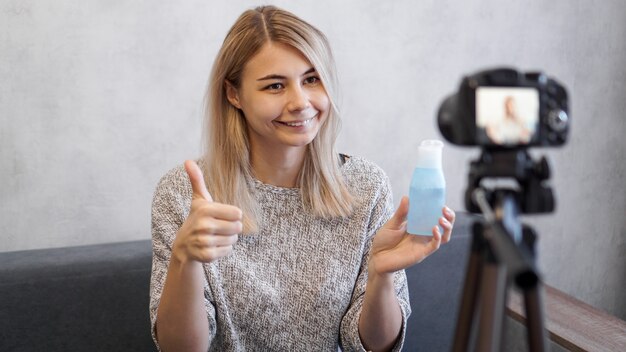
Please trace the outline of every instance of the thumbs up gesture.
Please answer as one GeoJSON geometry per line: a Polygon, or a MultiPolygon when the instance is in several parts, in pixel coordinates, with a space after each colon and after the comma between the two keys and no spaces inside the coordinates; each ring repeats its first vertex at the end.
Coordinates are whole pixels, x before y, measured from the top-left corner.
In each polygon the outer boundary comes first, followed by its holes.
{"type": "Polygon", "coordinates": [[[238,239],[238,234],[242,232],[242,212],[238,207],[214,202],[206,187],[201,169],[194,161],[187,160],[184,165],[192,186],[192,201],[189,215],[179,230],[173,243],[172,256],[181,262],[187,262],[194,261],[206,263],[212,262],[227,255],[232,251],[233,245],[238,239]]]}

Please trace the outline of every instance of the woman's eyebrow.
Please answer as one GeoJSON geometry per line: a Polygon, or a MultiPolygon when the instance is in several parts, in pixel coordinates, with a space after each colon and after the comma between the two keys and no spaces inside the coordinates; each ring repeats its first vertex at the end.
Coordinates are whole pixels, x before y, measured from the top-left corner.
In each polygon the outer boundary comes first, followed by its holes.
{"type": "Polygon", "coordinates": [[[282,80],[286,79],[286,77],[281,75],[275,74],[272,74],[265,76],[258,79],[256,80],[259,81],[270,80],[274,80],[279,79],[277,80],[282,80]]]}
{"type": "MultiPolygon", "coordinates": [[[[286,77],[281,75],[275,74],[271,74],[257,79],[257,81],[272,80],[283,80],[287,79],[286,77]]],[[[316,68],[312,67],[302,74],[302,76],[315,72],[316,72],[316,68]]]]}

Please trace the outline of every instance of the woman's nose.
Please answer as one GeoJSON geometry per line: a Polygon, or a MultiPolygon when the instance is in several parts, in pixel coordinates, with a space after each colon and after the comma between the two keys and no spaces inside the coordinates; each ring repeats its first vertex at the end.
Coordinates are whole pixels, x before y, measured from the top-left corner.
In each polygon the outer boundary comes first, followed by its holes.
{"type": "Polygon", "coordinates": [[[301,86],[297,86],[292,89],[289,96],[289,101],[287,107],[289,111],[301,111],[306,109],[311,106],[308,95],[305,89],[301,86]]]}

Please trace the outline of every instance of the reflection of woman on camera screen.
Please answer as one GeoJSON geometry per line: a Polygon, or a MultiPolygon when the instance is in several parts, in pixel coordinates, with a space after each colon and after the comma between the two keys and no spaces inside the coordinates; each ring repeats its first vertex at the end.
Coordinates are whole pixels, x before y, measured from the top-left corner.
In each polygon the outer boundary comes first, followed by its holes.
{"type": "Polygon", "coordinates": [[[490,123],[487,127],[486,132],[491,141],[497,144],[526,144],[530,141],[531,133],[519,116],[516,109],[514,97],[510,96],[507,96],[504,101],[504,117],[497,121],[490,123]]]}
{"type": "Polygon", "coordinates": [[[153,260],[150,309],[154,341],[165,351],[324,351],[401,350],[410,308],[405,269],[427,257],[450,239],[455,213],[445,206],[438,224],[433,224],[432,238],[406,234],[408,198],[404,196],[394,214],[390,182],[381,168],[361,157],[338,154],[334,146],[339,126],[334,65],[328,42],[319,30],[288,12],[269,6],[244,12],[229,31],[215,61],[207,94],[207,152],[197,163],[190,160],[168,172],[159,182],[154,196],[152,212],[153,260]]]}

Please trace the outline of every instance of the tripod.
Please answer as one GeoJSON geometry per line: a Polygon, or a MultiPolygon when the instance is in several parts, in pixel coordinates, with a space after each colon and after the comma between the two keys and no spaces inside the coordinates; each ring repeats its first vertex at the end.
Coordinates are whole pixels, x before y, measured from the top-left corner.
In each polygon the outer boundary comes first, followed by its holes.
{"type": "Polygon", "coordinates": [[[530,351],[548,351],[544,321],[541,281],[535,267],[535,244],[537,236],[532,228],[521,224],[518,219],[518,212],[550,212],[554,207],[554,200],[550,189],[542,185],[542,181],[550,177],[545,158],[539,163],[534,163],[526,151],[511,151],[501,152],[483,151],[481,158],[471,163],[470,182],[466,195],[467,209],[473,212],[482,212],[486,222],[475,222],[472,229],[472,242],[455,333],[453,352],[470,351],[482,352],[486,351],[495,352],[501,350],[501,338],[505,317],[505,310],[508,290],[512,281],[523,292],[527,320],[528,344],[530,351]],[[485,177],[504,177],[515,177],[521,186],[521,190],[501,189],[489,191],[480,186],[480,181],[485,177]]]}

